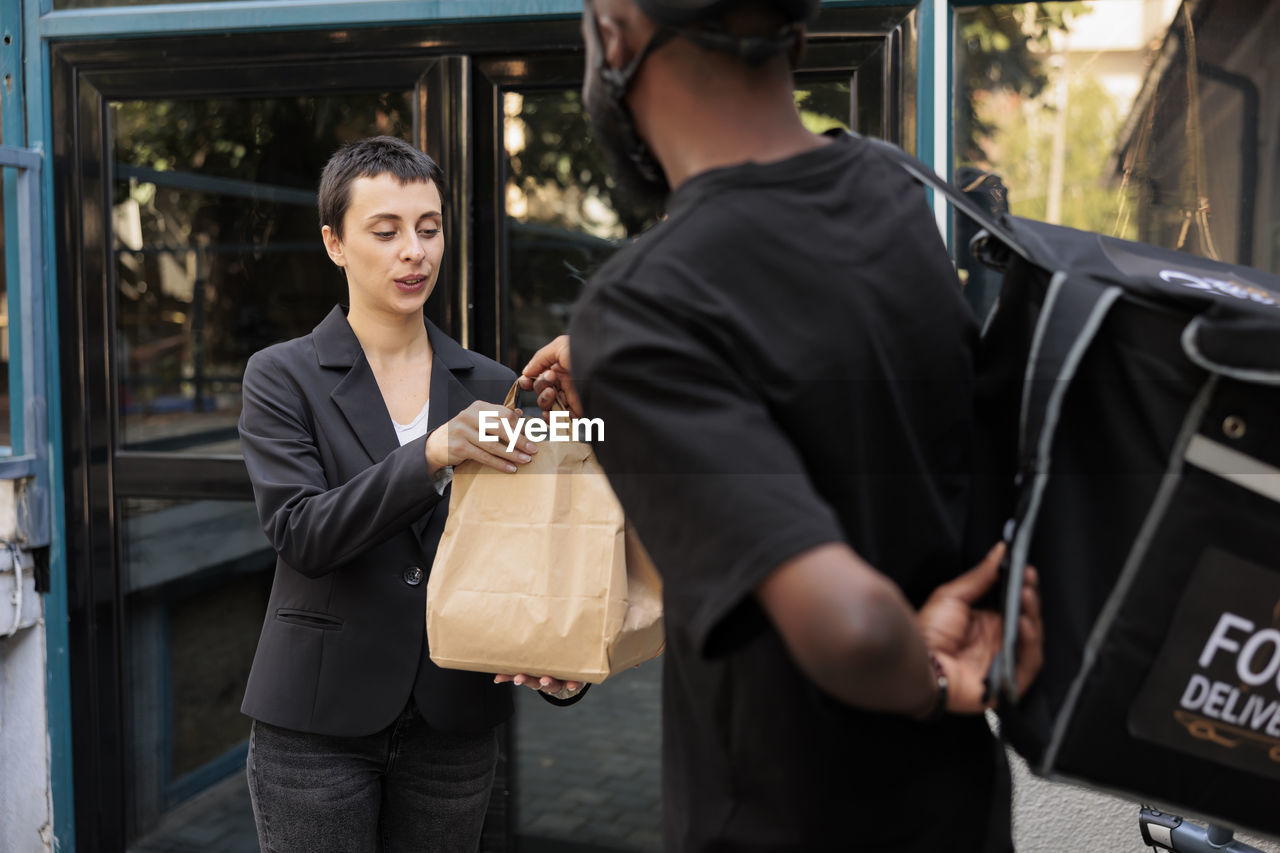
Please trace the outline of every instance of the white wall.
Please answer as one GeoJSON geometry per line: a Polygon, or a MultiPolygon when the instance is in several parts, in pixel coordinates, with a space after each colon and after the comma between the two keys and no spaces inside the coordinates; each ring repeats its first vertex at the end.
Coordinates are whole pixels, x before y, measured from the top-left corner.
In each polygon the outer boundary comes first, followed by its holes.
{"type": "MultiPolygon", "coordinates": [[[[35,592],[29,555],[23,555],[21,626],[14,635],[5,637],[13,627],[14,574],[8,570],[12,560],[7,548],[0,546],[0,623],[0,851],[7,853],[47,853],[52,850],[50,775],[50,750],[47,723],[45,641],[41,599],[35,592]]],[[[12,482],[0,481],[0,537],[12,538],[15,525],[12,482]]]]}
{"type": "MultiPolygon", "coordinates": [[[[1014,836],[1017,853],[1141,853],[1152,850],[1143,843],[1138,826],[1139,804],[1065,783],[1048,782],[1030,774],[1024,762],[1011,752],[1010,759],[1014,775],[1014,836]]],[[[1280,844],[1240,833],[1236,838],[1270,853],[1280,853],[1280,844]]]]}

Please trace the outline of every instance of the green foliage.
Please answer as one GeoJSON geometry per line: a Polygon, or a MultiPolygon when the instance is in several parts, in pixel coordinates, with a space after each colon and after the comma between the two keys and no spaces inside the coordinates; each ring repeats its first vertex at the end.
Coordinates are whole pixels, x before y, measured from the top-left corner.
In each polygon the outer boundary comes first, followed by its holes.
{"type": "Polygon", "coordinates": [[[834,128],[851,129],[851,88],[847,80],[812,84],[796,90],[795,100],[806,128],[814,133],[821,133],[834,128]]]}
{"type": "Polygon", "coordinates": [[[625,234],[636,235],[654,221],[638,212],[623,196],[609,172],[606,156],[601,146],[596,143],[594,131],[579,92],[575,90],[524,94],[518,118],[525,130],[523,148],[510,157],[508,164],[509,179],[526,195],[556,187],[563,202],[571,194],[575,201],[531,218],[543,224],[553,224],[576,230],[595,218],[587,206],[592,197],[615,214],[625,234]]]}
{"type": "Polygon", "coordinates": [[[956,16],[956,57],[955,140],[957,160],[963,163],[979,163],[987,160],[984,142],[997,129],[980,115],[978,105],[990,94],[1006,92],[1034,98],[1050,83],[1046,65],[1055,33],[1068,32],[1071,17],[1085,10],[1083,2],[1051,2],[977,7],[958,12],[956,16]]]}
{"type": "MultiPolygon", "coordinates": [[[[1111,184],[1107,170],[1116,133],[1123,118],[1119,106],[1095,78],[1081,77],[1072,82],[1067,91],[1066,139],[1061,206],[1059,224],[1113,235],[1117,222],[1117,211],[1122,205],[1121,190],[1111,184]]],[[[1054,108],[1034,103],[1029,110],[1018,110],[1006,124],[993,133],[992,144],[999,149],[999,171],[1009,189],[1010,211],[1016,215],[1041,220],[1047,219],[1048,191],[1057,115],[1054,108]]],[[[1131,224],[1125,232],[1115,235],[1135,240],[1136,235],[1131,224]]]]}
{"type": "Polygon", "coordinates": [[[1122,117],[1121,108],[1094,76],[1054,67],[1054,41],[1069,32],[1073,19],[1088,11],[1085,2],[985,6],[957,14],[957,93],[955,110],[957,165],[969,165],[998,174],[1008,191],[1009,210],[1016,215],[1042,220],[1048,219],[1055,137],[1061,132],[1061,193],[1057,221],[1064,225],[1134,239],[1134,224],[1117,215],[1130,201],[1107,172],[1122,117]],[[1057,99],[1066,96],[1066,119],[1059,116],[1057,99]],[[1053,91],[1062,75],[1068,75],[1066,89],[1053,91]]]}

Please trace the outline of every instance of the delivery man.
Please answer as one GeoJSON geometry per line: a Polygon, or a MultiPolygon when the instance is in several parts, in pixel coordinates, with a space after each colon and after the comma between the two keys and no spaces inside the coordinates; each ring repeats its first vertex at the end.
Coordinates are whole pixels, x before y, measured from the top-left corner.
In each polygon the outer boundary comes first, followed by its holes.
{"type": "MultiPolygon", "coordinates": [[[[792,73],[818,0],[585,0],[582,25],[587,47],[584,99],[623,185],[642,203],[665,198],[668,217],[600,269],[575,309],[569,335],[545,347],[525,369],[522,383],[608,424],[597,456],[663,576],[668,642],[664,665],[664,838],[669,851],[983,851],[1010,849],[1008,767],[984,719],[983,678],[998,644],[1000,616],[973,607],[995,582],[1000,549],[966,573],[961,550],[971,434],[975,328],[921,190],[897,167],[855,136],[815,136],[804,127],[794,104],[792,73]]],[[[1024,686],[1040,665],[1040,626],[1033,571],[1028,573],[1018,668],[1024,686]]]]}

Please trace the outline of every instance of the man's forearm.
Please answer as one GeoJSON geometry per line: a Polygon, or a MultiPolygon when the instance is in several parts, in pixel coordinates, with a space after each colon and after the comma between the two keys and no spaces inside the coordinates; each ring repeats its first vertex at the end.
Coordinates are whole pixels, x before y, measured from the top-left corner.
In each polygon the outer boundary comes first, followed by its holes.
{"type": "Polygon", "coordinates": [[[814,548],[781,565],[758,587],[757,598],[779,631],[798,666],[822,689],[849,705],[869,710],[923,717],[934,706],[938,688],[923,639],[915,623],[915,612],[895,585],[863,561],[846,545],[830,544],[814,548]]]}

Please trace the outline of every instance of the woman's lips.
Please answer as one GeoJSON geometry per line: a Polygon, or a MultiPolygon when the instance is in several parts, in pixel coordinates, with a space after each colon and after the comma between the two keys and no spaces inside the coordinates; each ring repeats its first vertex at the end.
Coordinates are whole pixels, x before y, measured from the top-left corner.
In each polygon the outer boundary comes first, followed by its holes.
{"type": "Polygon", "coordinates": [[[410,276],[394,280],[399,290],[406,293],[412,293],[420,291],[424,286],[427,280],[425,276],[410,276]]]}

